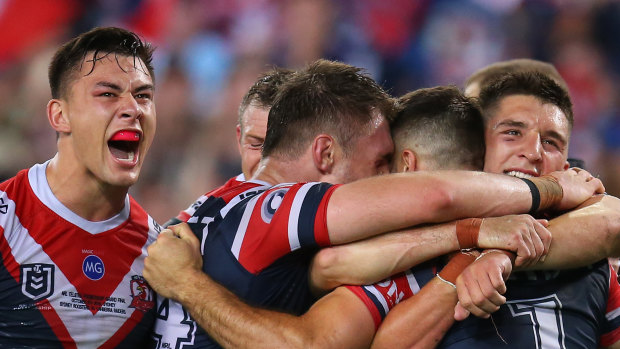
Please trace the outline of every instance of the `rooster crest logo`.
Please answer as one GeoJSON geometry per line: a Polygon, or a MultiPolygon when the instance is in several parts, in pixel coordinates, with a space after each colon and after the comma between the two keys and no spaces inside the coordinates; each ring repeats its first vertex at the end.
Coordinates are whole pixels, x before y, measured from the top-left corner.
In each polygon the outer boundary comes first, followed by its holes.
{"type": "Polygon", "coordinates": [[[154,293],[146,281],[142,276],[137,275],[133,275],[130,283],[132,300],[129,306],[131,308],[135,308],[143,312],[150,310],[154,305],[154,293]]]}

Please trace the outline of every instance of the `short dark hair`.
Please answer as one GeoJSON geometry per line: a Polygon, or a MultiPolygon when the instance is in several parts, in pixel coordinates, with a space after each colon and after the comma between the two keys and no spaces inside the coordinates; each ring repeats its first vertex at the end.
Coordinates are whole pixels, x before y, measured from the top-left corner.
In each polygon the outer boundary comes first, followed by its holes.
{"type": "Polygon", "coordinates": [[[242,115],[250,104],[253,104],[259,107],[267,109],[272,107],[275,96],[280,86],[294,71],[293,70],[277,67],[274,68],[260,75],[256,82],[252,85],[246,94],[245,94],[239,107],[238,116],[238,123],[242,125],[242,115]]]}
{"type": "Polygon", "coordinates": [[[381,113],[388,121],[392,119],[394,107],[392,98],[371,78],[363,73],[362,69],[342,63],[320,59],[305,68],[295,73],[281,85],[269,114],[267,131],[262,154],[264,158],[275,153],[291,157],[297,156],[308,143],[319,133],[326,133],[334,136],[347,154],[352,148],[352,141],[361,135],[370,133],[368,126],[376,112],[381,113]]]}
{"type": "Polygon", "coordinates": [[[498,62],[497,62],[480,69],[473,73],[465,82],[465,88],[472,84],[477,83],[479,84],[481,90],[482,90],[496,80],[506,74],[512,73],[529,72],[538,72],[547,76],[554,80],[559,86],[568,92],[568,87],[565,81],[554,66],[550,63],[542,61],[526,58],[521,58],[498,62]]]}
{"type": "Polygon", "coordinates": [[[406,148],[427,154],[436,164],[438,169],[459,169],[468,168],[482,170],[484,163],[485,148],[483,119],[476,99],[467,97],[455,86],[439,86],[431,88],[423,88],[406,94],[397,100],[397,112],[392,127],[392,135],[396,149],[395,154],[399,154],[406,148]]]}
{"type": "Polygon", "coordinates": [[[50,64],[48,74],[52,98],[64,98],[68,92],[69,81],[74,78],[76,73],[80,71],[85,62],[93,63],[89,73],[94,70],[97,60],[102,58],[97,56],[99,53],[110,54],[139,58],[143,63],[135,62],[134,65],[139,64],[141,69],[146,69],[154,82],[154,70],[152,64],[152,55],[154,48],[148,43],[142,41],[137,34],[121,28],[111,27],[98,27],[79,35],[61,46],[55,54],[50,64]],[[88,61],[87,56],[92,51],[93,59],[88,61]]]}
{"type": "Polygon", "coordinates": [[[558,107],[565,115],[569,123],[571,129],[573,125],[573,118],[572,103],[567,91],[560,86],[552,79],[546,75],[538,72],[522,72],[518,73],[510,73],[503,76],[486,87],[481,92],[479,97],[483,115],[487,120],[491,118],[500,101],[504,98],[513,95],[523,95],[532,96],[544,103],[549,103],[558,107]]]}

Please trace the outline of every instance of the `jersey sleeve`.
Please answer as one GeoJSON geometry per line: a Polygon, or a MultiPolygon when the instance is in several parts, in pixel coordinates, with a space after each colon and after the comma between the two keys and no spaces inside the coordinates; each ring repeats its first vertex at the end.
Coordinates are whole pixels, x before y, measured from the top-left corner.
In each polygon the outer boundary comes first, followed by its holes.
{"type": "Polygon", "coordinates": [[[600,345],[604,347],[610,346],[620,340],[620,285],[615,270],[610,266],[609,294],[605,317],[605,322],[603,328],[603,333],[600,340],[600,345]]]}
{"type": "Polygon", "coordinates": [[[330,245],[329,235],[327,229],[326,215],[328,202],[334,190],[338,187],[327,183],[297,183],[299,184],[277,186],[249,200],[239,218],[239,225],[232,244],[232,251],[240,262],[248,271],[256,273],[290,252],[305,248],[316,248],[330,245]]]}
{"type": "Polygon", "coordinates": [[[192,203],[189,207],[184,210],[180,211],[176,217],[172,218],[162,225],[165,227],[183,222],[187,222],[201,205],[205,202],[208,196],[206,195],[202,195],[192,203]]]}
{"type": "Polygon", "coordinates": [[[430,281],[435,274],[435,269],[425,267],[410,270],[399,274],[375,284],[360,286],[344,286],[352,292],[365,304],[371,315],[375,324],[375,329],[377,329],[390,310],[394,308],[398,303],[409,298],[418,293],[423,286],[430,281]]]}

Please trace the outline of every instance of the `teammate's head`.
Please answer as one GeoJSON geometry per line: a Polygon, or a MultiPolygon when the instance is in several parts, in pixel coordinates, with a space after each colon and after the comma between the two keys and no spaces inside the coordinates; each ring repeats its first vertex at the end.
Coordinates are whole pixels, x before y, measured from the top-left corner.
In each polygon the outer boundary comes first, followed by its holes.
{"type": "Polygon", "coordinates": [[[452,169],[475,170],[482,171],[485,149],[483,120],[475,99],[466,97],[455,86],[440,86],[432,88],[424,88],[406,94],[398,99],[396,116],[392,126],[392,135],[395,146],[395,151],[392,163],[392,172],[400,172],[422,170],[445,170],[452,169]]]}
{"type": "Polygon", "coordinates": [[[568,168],[567,156],[571,129],[573,121],[572,104],[567,91],[546,75],[539,73],[510,73],[500,78],[480,92],[480,103],[485,121],[485,138],[486,144],[485,171],[497,173],[507,173],[520,176],[526,175],[537,176],[554,171],[568,168]]]}
{"type": "Polygon", "coordinates": [[[287,81],[283,83],[269,114],[267,133],[263,149],[263,158],[267,157],[290,161],[299,157],[310,149],[314,152],[313,160],[320,173],[325,176],[322,180],[337,182],[346,182],[379,173],[388,172],[388,163],[393,149],[388,122],[392,117],[394,105],[392,99],[373,79],[362,73],[361,69],[342,63],[324,60],[319,60],[292,75],[287,81]]]}
{"type": "Polygon", "coordinates": [[[69,166],[104,185],[127,187],[136,182],[145,155],[152,142],[155,130],[155,118],[153,68],[151,64],[151,57],[153,50],[149,44],[142,42],[136,34],[120,28],[97,28],[80,35],[63,45],[55,54],[49,68],[49,78],[53,99],[48,103],[47,114],[51,125],[58,132],[58,161],[65,166],[69,166]]]}
{"type": "Polygon", "coordinates": [[[243,98],[239,108],[239,117],[236,131],[237,133],[238,146],[241,158],[241,164],[242,170],[246,178],[250,179],[256,170],[261,157],[261,150],[265,137],[267,126],[268,113],[273,103],[275,95],[283,81],[291,75],[294,71],[280,68],[276,68],[263,74],[259,78],[250,88],[243,98]]]}
{"type": "Polygon", "coordinates": [[[465,82],[465,96],[478,97],[481,90],[497,79],[508,73],[529,72],[538,72],[552,78],[559,86],[568,91],[568,86],[557,70],[552,64],[546,62],[524,58],[522,59],[515,59],[494,63],[478,70],[471,75],[465,82]]]}

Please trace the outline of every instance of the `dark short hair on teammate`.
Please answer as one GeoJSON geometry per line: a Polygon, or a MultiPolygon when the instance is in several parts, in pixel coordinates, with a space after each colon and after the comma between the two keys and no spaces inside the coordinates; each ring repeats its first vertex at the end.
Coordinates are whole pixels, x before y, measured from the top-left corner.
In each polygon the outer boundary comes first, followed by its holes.
{"type": "Polygon", "coordinates": [[[324,60],[317,60],[305,68],[297,72],[281,85],[269,114],[267,130],[262,155],[265,157],[276,154],[290,158],[297,156],[314,138],[317,134],[324,133],[332,135],[341,146],[346,154],[350,154],[355,139],[370,132],[370,123],[376,113],[381,113],[388,121],[392,120],[394,108],[393,100],[374,80],[362,72],[362,69],[339,62],[324,60]]]}
{"type": "Polygon", "coordinates": [[[118,56],[134,56],[134,66],[148,73],[154,82],[154,70],[152,64],[152,55],[154,48],[148,43],[144,42],[134,33],[124,29],[112,27],[99,27],[79,35],[61,46],[55,54],[49,67],[48,74],[52,98],[61,98],[66,96],[69,91],[68,87],[71,80],[75,79],[84,64],[92,64],[87,76],[93,71],[98,60],[111,55],[118,60],[118,56]]]}
{"type": "Polygon", "coordinates": [[[397,100],[397,113],[392,125],[392,136],[396,147],[395,156],[399,156],[403,150],[410,149],[426,159],[436,164],[435,169],[462,169],[483,170],[485,149],[483,120],[476,99],[465,97],[456,86],[441,86],[431,88],[423,88],[406,94],[397,100]]]}
{"type": "Polygon", "coordinates": [[[507,74],[492,83],[481,91],[479,99],[483,115],[487,120],[493,117],[496,108],[503,98],[514,95],[523,95],[532,96],[544,103],[549,103],[555,105],[563,112],[567,119],[571,128],[573,125],[573,118],[572,103],[567,91],[558,85],[554,80],[543,74],[536,72],[524,72],[520,73],[513,73],[507,74]]]}
{"type": "Polygon", "coordinates": [[[258,80],[253,84],[243,98],[238,111],[238,122],[241,126],[243,120],[242,119],[243,114],[249,105],[252,104],[265,109],[271,108],[273,104],[275,96],[280,86],[294,71],[287,69],[276,67],[259,76],[258,80]]]}
{"type": "Polygon", "coordinates": [[[476,84],[478,85],[479,92],[494,81],[506,74],[510,73],[529,72],[538,72],[547,76],[554,80],[558,85],[568,92],[568,86],[555,67],[550,63],[532,59],[524,58],[519,59],[515,59],[494,63],[478,70],[471,75],[465,82],[465,90],[476,84]]]}

